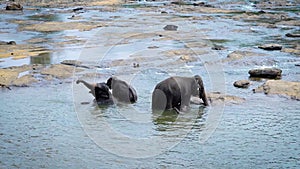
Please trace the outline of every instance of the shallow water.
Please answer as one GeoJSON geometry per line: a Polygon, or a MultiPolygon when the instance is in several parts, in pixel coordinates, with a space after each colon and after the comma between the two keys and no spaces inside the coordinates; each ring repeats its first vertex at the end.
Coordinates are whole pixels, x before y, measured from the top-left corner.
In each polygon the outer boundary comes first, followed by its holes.
{"type": "MultiPolygon", "coordinates": [[[[232,83],[237,80],[248,78],[248,70],[254,67],[269,66],[277,66],[283,70],[283,80],[300,81],[299,71],[295,64],[300,62],[299,57],[278,51],[266,52],[253,47],[264,42],[276,42],[276,40],[267,38],[278,34],[283,35],[291,30],[277,28],[272,30],[251,23],[222,18],[191,22],[179,20],[170,21],[173,17],[162,17],[155,12],[144,12],[140,9],[126,7],[114,12],[105,12],[99,16],[96,9],[80,14],[85,19],[104,19],[114,26],[82,32],[75,31],[65,31],[53,34],[44,34],[33,32],[15,32],[15,26],[10,24],[0,28],[9,32],[3,35],[3,40],[15,39],[19,43],[24,43],[33,36],[46,37],[57,42],[56,37],[76,35],[79,39],[88,40],[85,44],[70,44],[59,46],[48,43],[43,44],[54,52],[33,62],[30,58],[19,60],[1,59],[0,67],[27,64],[34,62],[58,63],[66,59],[77,59],[91,65],[100,65],[115,59],[130,59],[139,57],[146,60],[136,60],[142,65],[137,70],[128,66],[104,67],[85,71],[104,74],[100,79],[84,78],[90,81],[105,81],[109,74],[116,74],[133,84],[139,96],[137,103],[130,105],[115,105],[107,107],[99,107],[94,104],[92,95],[83,86],[73,83],[76,79],[81,78],[83,73],[75,73],[73,79],[65,82],[21,88],[13,87],[13,90],[1,89],[0,116],[0,168],[143,168],[284,168],[299,168],[300,164],[300,103],[285,97],[252,93],[251,89],[261,85],[263,81],[252,81],[252,86],[248,89],[238,89],[233,87],[232,83]],[[219,79],[226,93],[245,98],[246,102],[239,104],[229,104],[224,107],[220,106],[220,117],[212,121],[217,127],[203,143],[201,140],[211,124],[211,116],[213,108],[204,108],[198,105],[192,105],[189,113],[177,115],[171,113],[163,116],[151,113],[151,93],[156,83],[171,75],[184,75],[201,74],[207,91],[221,91],[215,83],[214,72],[203,61],[212,61],[226,58],[227,54],[236,50],[250,50],[268,55],[246,58],[236,62],[224,63],[216,73],[224,79],[219,79]],[[165,54],[160,52],[172,49],[180,49],[194,41],[196,37],[208,44],[220,44],[226,46],[226,51],[212,51],[208,54],[201,54],[201,58],[195,62],[170,65],[171,58],[160,60],[161,66],[156,66],[157,59],[165,54]],[[157,36],[168,22],[179,26],[180,30],[188,32],[195,28],[194,36],[169,35],[170,40],[162,40],[157,36]],[[119,39],[117,31],[135,33],[119,39]],[[142,38],[137,36],[143,34],[146,26],[148,35],[142,38]],[[154,51],[147,47],[158,46],[154,51]],[[115,23],[111,16],[118,16],[115,23]],[[245,32],[232,30],[246,30],[245,32]]],[[[15,13],[1,16],[0,22],[7,22],[6,18],[15,18],[15,13]]],[[[57,18],[66,19],[69,14],[59,13],[57,18]]],[[[241,8],[240,5],[223,5],[227,8],[241,8]]],[[[18,19],[27,18],[34,13],[30,12],[24,16],[18,16],[18,19]]],[[[190,47],[197,55],[196,47],[190,47]]],[[[60,11],[60,9],[50,9],[50,11],[60,11]]],[[[191,17],[199,15],[191,13],[191,17]]],[[[206,50],[205,46],[201,51],[206,50]]]]}

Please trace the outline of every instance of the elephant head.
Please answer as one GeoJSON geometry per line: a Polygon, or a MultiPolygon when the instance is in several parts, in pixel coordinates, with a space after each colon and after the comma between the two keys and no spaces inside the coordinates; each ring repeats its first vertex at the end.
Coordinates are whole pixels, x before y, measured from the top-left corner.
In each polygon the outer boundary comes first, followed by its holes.
{"type": "Polygon", "coordinates": [[[77,84],[81,83],[85,85],[88,89],[90,89],[89,93],[90,93],[95,97],[95,101],[96,101],[98,105],[104,105],[113,104],[113,101],[111,92],[109,91],[109,87],[105,84],[107,83],[89,83],[83,80],[77,80],[76,82],[77,84]]]}
{"type": "Polygon", "coordinates": [[[137,94],[135,89],[130,85],[124,81],[119,79],[116,77],[111,77],[107,80],[106,85],[112,90],[112,94],[114,98],[121,102],[129,103],[133,103],[137,101],[137,94]]]}
{"type": "Polygon", "coordinates": [[[203,100],[204,105],[206,106],[210,105],[208,103],[208,99],[207,99],[205,91],[204,86],[202,79],[199,75],[195,75],[194,77],[198,85],[198,92],[199,98],[203,100]]]}

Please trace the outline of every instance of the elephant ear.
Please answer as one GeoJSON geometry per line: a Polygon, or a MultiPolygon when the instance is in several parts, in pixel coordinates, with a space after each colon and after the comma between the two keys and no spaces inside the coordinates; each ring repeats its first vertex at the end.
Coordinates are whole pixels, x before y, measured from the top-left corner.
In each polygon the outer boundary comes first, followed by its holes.
{"type": "Polygon", "coordinates": [[[203,82],[201,77],[199,75],[195,75],[194,77],[197,83],[197,85],[200,91],[201,89],[202,91],[203,86],[203,82]]]}
{"type": "Polygon", "coordinates": [[[112,87],[112,79],[114,78],[111,77],[107,80],[106,84],[111,90],[112,87]]]}

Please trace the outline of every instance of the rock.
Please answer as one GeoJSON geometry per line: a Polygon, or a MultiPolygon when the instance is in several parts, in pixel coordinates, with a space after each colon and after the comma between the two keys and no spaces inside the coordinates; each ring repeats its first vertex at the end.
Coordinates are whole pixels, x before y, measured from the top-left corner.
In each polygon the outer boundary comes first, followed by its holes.
{"type": "Polygon", "coordinates": [[[0,45],[16,45],[16,42],[14,41],[4,42],[6,41],[0,41],[0,45]]]}
{"type": "Polygon", "coordinates": [[[229,61],[241,59],[245,57],[258,56],[263,56],[265,55],[261,53],[257,53],[249,51],[235,51],[231,53],[230,53],[225,60],[225,61],[229,61]]]}
{"type": "Polygon", "coordinates": [[[286,96],[291,97],[289,98],[294,99],[300,101],[300,82],[292,82],[280,80],[268,80],[261,86],[253,90],[256,93],[262,92],[266,94],[274,94],[286,96]]]}
{"type": "Polygon", "coordinates": [[[212,48],[212,50],[223,50],[227,48],[223,47],[225,46],[219,45],[214,44],[212,48]]]}
{"type": "Polygon", "coordinates": [[[55,32],[67,30],[72,30],[77,29],[81,31],[87,31],[104,26],[106,25],[104,23],[94,22],[87,22],[83,21],[77,22],[64,22],[52,21],[50,22],[40,22],[35,24],[25,25],[21,25],[19,29],[22,31],[28,31],[47,32],[55,32]]]}
{"type": "Polygon", "coordinates": [[[8,5],[7,3],[6,10],[22,10],[23,8],[23,6],[19,3],[9,3],[8,5]]]}
{"type": "MultiPolygon", "coordinates": [[[[229,104],[240,104],[244,102],[245,100],[246,99],[235,96],[223,94],[219,92],[209,92],[211,93],[206,93],[207,97],[210,102],[211,105],[229,104]]],[[[198,97],[196,97],[192,96],[191,101],[191,103],[196,104],[202,104],[202,100],[198,97]]]]}
{"type": "Polygon", "coordinates": [[[250,77],[254,77],[267,78],[276,79],[281,77],[282,70],[277,68],[262,68],[258,69],[255,69],[249,70],[250,77]]]}
{"type": "Polygon", "coordinates": [[[295,66],[300,66],[300,63],[296,63],[298,64],[295,64],[295,66]]]}
{"type": "Polygon", "coordinates": [[[210,92],[212,93],[207,93],[207,97],[210,102],[212,105],[217,104],[225,104],[223,103],[230,104],[240,104],[244,102],[245,100],[244,98],[236,97],[238,96],[226,95],[219,92],[210,92]]]}
{"type": "Polygon", "coordinates": [[[182,61],[187,62],[191,62],[196,61],[196,58],[194,57],[192,57],[188,55],[183,55],[182,57],[181,55],[179,59],[182,61]]]}
{"type": "Polygon", "coordinates": [[[46,68],[43,70],[41,72],[42,75],[50,75],[57,78],[62,79],[70,77],[73,75],[75,68],[71,66],[67,65],[57,64],[53,65],[52,65],[48,68],[46,68]]]}
{"type": "Polygon", "coordinates": [[[287,53],[297,54],[300,55],[300,48],[298,47],[296,48],[284,48],[280,51],[287,53]]]}
{"type": "Polygon", "coordinates": [[[19,87],[26,87],[33,83],[38,82],[38,80],[33,77],[33,75],[28,74],[30,75],[25,75],[15,80],[12,84],[13,85],[19,87]]]}
{"type": "Polygon", "coordinates": [[[250,84],[250,81],[246,80],[241,80],[234,82],[234,84],[233,85],[238,88],[248,88],[250,84]]]}
{"type": "Polygon", "coordinates": [[[300,34],[296,34],[288,33],[285,35],[288,37],[300,37],[300,34]]]}
{"type": "Polygon", "coordinates": [[[266,50],[281,50],[282,49],[282,45],[278,44],[266,44],[264,45],[258,46],[258,48],[266,50]]]}
{"type": "Polygon", "coordinates": [[[73,11],[74,12],[80,11],[84,9],[83,7],[77,7],[79,8],[74,8],[73,11]]]}
{"type": "Polygon", "coordinates": [[[17,71],[6,69],[0,69],[0,84],[3,86],[10,86],[12,82],[18,78],[19,73],[17,71]]]}
{"type": "Polygon", "coordinates": [[[61,62],[61,64],[73,66],[78,67],[86,68],[90,68],[90,67],[83,65],[82,66],[82,62],[75,60],[65,60],[61,62]]]}
{"type": "Polygon", "coordinates": [[[163,29],[167,31],[177,31],[178,27],[179,26],[173,25],[166,25],[163,29]]]}

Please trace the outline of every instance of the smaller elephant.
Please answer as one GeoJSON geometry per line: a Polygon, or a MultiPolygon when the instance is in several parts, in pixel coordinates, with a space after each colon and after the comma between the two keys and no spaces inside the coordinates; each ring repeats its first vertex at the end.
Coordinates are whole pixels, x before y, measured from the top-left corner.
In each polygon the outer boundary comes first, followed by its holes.
{"type": "Polygon", "coordinates": [[[164,80],[157,84],[152,94],[152,109],[155,110],[169,110],[174,109],[178,112],[181,111],[185,111],[185,110],[190,104],[191,95],[192,96],[199,96],[203,101],[205,106],[208,106],[208,101],[206,96],[204,87],[202,79],[199,75],[195,75],[194,77],[182,77],[176,76],[168,78],[164,80]]]}
{"type": "Polygon", "coordinates": [[[120,102],[129,103],[135,103],[137,100],[137,93],[135,89],[130,85],[124,81],[119,79],[116,77],[110,77],[107,81],[107,86],[112,90],[112,94],[115,99],[120,102]]]}
{"type": "Polygon", "coordinates": [[[95,97],[95,101],[96,101],[98,105],[108,105],[113,104],[112,94],[111,93],[109,87],[105,84],[107,83],[89,83],[83,80],[77,80],[76,82],[77,84],[82,83],[89,89],[90,89],[89,93],[90,93],[95,97]]]}
{"type": "Polygon", "coordinates": [[[96,101],[98,105],[110,105],[114,103],[113,100],[112,95],[109,88],[106,84],[107,83],[97,83],[95,89],[95,95],[96,101]]]}

